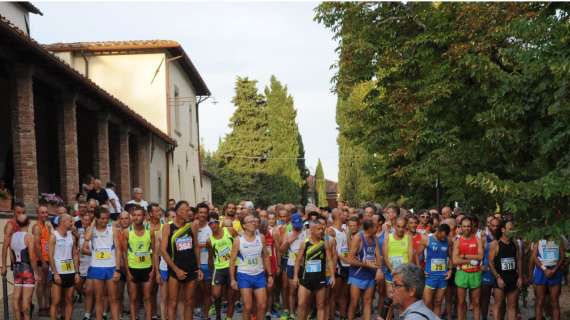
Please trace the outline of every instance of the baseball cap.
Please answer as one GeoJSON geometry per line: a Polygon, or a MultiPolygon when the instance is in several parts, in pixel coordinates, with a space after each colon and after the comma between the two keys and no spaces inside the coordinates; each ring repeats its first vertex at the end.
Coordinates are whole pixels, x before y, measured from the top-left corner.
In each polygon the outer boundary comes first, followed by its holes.
{"type": "Polygon", "coordinates": [[[303,221],[301,215],[297,213],[296,213],[291,216],[291,223],[294,229],[302,229],[303,227],[303,221]]]}

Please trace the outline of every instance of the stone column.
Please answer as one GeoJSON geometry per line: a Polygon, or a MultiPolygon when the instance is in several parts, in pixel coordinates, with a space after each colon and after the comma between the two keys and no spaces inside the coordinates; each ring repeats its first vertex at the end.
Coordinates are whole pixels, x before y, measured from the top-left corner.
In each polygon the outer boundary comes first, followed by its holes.
{"type": "Polygon", "coordinates": [[[109,115],[106,113],[102,113],[97,115],[97,149],[95,161],[96,171],[97,178],[102,181],[103,185],[110,181],[110,175],[109,152],[109,115]]]}
{"type": "Polygon", "coordinates": [[[148,134],[143,134],[137,135],[138,162],[137,167],[138,171],[138,175],[139,187],[143,188],[144,199],[151,200],[150,187],[150,171],[151,167],[150,160],[150,139],[148,134]]]}
{"type": "Polygon", "coordinates": [[[76,194],[80,189],[79,178],[78,156],[77,135],[77,120],[76,113],[77,107],[76,103],[77,95],[74,93],[65,93],[62,97],[59,111],[58,128],[58,135],[60,143],[59,153],[60,175],[61,192],[64,200],[68,205],[74,202],[76,194]]]}
{"type": "Polygon", "coordinates": [[[124,205],[125,203],[131,199],[130,170],[129,142],[129,131],[126,125],[120,127],[119,142],[119,173],[120,181],[118,182],[119,186],[118,190],[120,199],[124,205]]]}
{"type": "Polygon", "coordinates": [[[36,146],[34,104],[33,89],[33,67],[29,65],[16,65],[13,69],[11,82],[12,88],[11,118],[14,168],[15,190],[15,200],[24,202],[28,211],[33,211],[38,201],[38,187],[36,146]]]}

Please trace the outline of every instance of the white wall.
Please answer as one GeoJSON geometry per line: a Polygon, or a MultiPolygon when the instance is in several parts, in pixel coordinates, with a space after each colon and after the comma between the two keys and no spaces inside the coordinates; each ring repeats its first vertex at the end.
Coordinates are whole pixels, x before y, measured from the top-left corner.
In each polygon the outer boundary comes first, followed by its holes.
{"type": "Polygon", "coordinates": [[[177,200],[187,200],[193,205],[201,201],[202,191],[200,185],[200,175],[198,147],[196,107],[196,100],[195,91],[189,79],[179,64],[179,60],[174,60],[168,64],[169,100],[170,119],[171,127],[170,134],[177,142],[177,146],[174,150],[174,160],[170,168],[170,196],[177,200]],[[178,99],[175,99],[175,91],[178,91],[178,99]]]}
{"type": "MultiPolygon", "coordinates": [[[[123,102],[163,132],[168,133],[167,120],[166,93],[165,57],[165,53],[149,53],[151,54],[107,55],[88,56],[88,77],[97,84],[123,102]]],[[[78,53],[74,53],[72,65],[76,70],[85,75],[85,59],[78,53]]]]}
{"type": "Polygon", "coordinates": [[[201,201],[207,201],[211,203],[212,201],[212,185],[211,178],[205,175],[202,175],[202,197],[201,201]]]}
{"type": "Polygon", "coordinates": [[[166,155],[167,145],[157,138],[153,137],[149,141],[150,145],[148,149],[150,154],[148,158],[150,165],[150,176],[149,187],[148,187],[150,196],[147,201],[159,203],[162,207],[166,207],[167,203],[167,153],[166,155]]]}
{"type": "Polygon", "coordinates": [[[29,15],[28,11],[18,4],[11,2],[0,2],[0,15],[6,18],[22,31],[29,35],[26,25],[27,20],[29,26],[29,15]]]}

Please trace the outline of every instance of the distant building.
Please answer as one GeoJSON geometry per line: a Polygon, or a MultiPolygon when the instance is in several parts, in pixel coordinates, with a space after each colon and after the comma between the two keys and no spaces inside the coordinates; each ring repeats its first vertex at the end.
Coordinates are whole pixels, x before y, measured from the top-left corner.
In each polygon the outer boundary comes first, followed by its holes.
{"type": "MultiPolygon", "coordinates": [[[[167,169],[168,159],[172,157],[177,142],[156,125],[148,121],[130,106],[119,100],[50,52],[44,47],[29,37],[29,12],[40,13],[34,6],[24,3],[0,3],[0,120],[0,179],[4,180],[17,199],[25,202],[31,210],[37,203],[39,193],[46,192],[60,194],[69,205],[75,200],[75,195],[80,189],[80,178],[89,173],[99,177],[106,181],[113,180],[117,185],[117,191],[123,201],[131,198],[131,187],[139,186],[152,191],[145,199],[166,205],[167,195],[166,185],[159,179],[159,183],[151,183],[151,177],[161,176],[167,169]]],[[[130,82],[118,82],[123,86],[129,86],[130,82]]]]}
{"type": "MultiPolygon", "coordinates": [[[[143,190],[149,190],[151,198],[156,196],[157,189],[152,186],[165,183],[166,189],[165,196],[178,200],[183,199],[195,204],[202,201],[204,178],[201,172],[199,157],[199,125],[198,120],[199,102],[210,95],[209,89],[186,53],[178,42],[166,40],[151,40],[149,41],[121,41],[62,43],[51,44],[46,47],[82,74],[125,102],[152,124],[177,142],[177,146],[167,159],[166,170],[154,170],[157,174],[150,177],[150,188],[143,186],[143,190]]],[[[211,199],[211,191],[207,198],[211,199]]]]}
{"type": "MultiPolygon", "coordinates": [[[[326,183],[326,190],[328,206],[330,208],[336,208],[338,203],[337,204],[338,194],[338,183],[327,179],[325,179],[326,183]]],[[[315,176],[311,175],[307,177],[308,197],[308,202],[311,203],[316,204],[315,176]]]]}

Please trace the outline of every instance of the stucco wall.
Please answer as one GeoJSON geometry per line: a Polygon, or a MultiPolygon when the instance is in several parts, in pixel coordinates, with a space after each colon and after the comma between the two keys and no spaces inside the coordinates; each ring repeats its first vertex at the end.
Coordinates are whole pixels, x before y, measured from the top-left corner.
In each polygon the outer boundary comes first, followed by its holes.
{"type": "Polygon", "coordinates": [[[0,2],[0,15],[6,18],[21,30],[28,34],[26,23],[26,18],[29,22],[29,15],[27,11],[21,6],[17,4],[9,2],[0,2]]]}
{"type": "MultiPolygon", "coordinates": [[[[150,53],[148,54],[114,55],[106,55],[88,56],[88,77],[111,94],[118,98],[162,131],[168,134],[167,119],[166,96],[165,53],[150,53]]],[[[81,55],[75,53],[72,66],[81,73],[85,75],[85,61],[81,55]]]]}
{"type": "Polygon", "coordinates": [[[171,130],[171,135],[177,142],[177,146],[174,151],[174,160],[170,168],[170,193],[171,197],[177,200],[187,200],[193,205],[201,201],[200,174],[198,150],[198,144],[196,110],[196,102],[195,91],[190,81],[176,59],[168,64],[169,88],[169,102],[171,130]],[[178,99],[175,98],[175,92],[178,92],[178,99]]]}
{"type": "Polygon", "coordinates": [[[205,201],[212,202],[212,187],[211,178],[205,175],[202,175],[202,197],[201,201],[205,201]]]}
{"type": "Polygon", "coordinates": [[[149,187],[148,187],[150,196],[147,201],[159,203],[161,206],[166,207],[167,203],[167,164],[166,145],[157,138],[152,138],[150,141],[149,151],[150,175],[149,187]]]}

